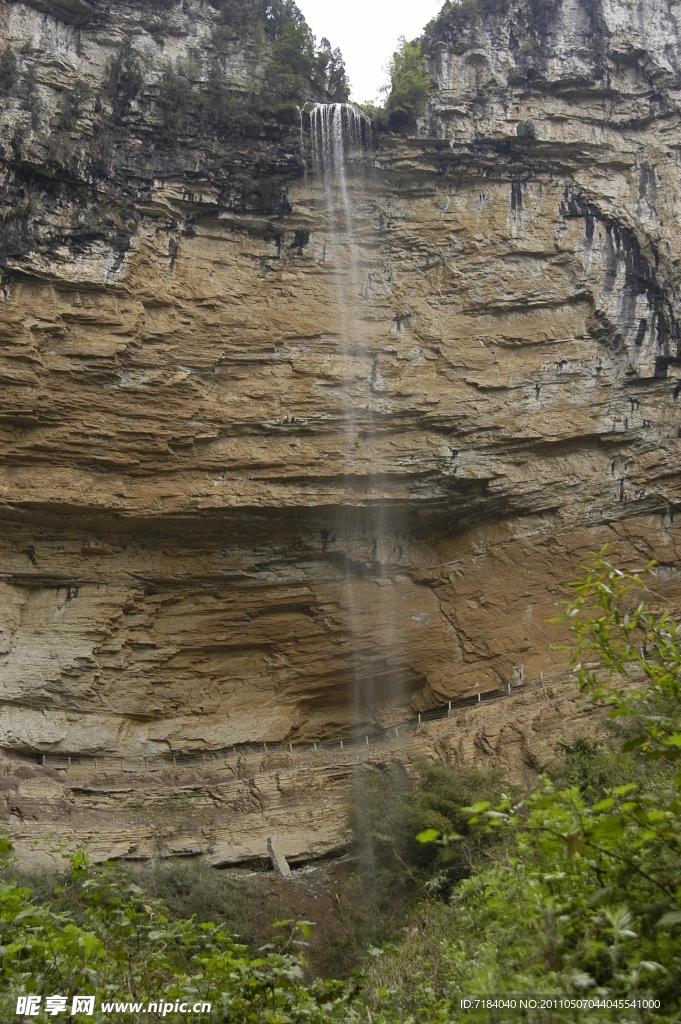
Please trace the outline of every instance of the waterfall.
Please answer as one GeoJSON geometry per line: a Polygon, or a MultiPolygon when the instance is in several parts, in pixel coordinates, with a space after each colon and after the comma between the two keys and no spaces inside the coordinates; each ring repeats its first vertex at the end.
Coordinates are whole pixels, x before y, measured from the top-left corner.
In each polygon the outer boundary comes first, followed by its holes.
{"type": "MultiPolygon", "coordinates": [[[[353,303],[357,301],[359,288],[357,249],[353,221],[353,213],[348,191],[346,164],[351,159],[363,165],[366,151],[372,145],[371,120],[352,104],[343,103],[327,104],[316,103],[301,110],[301,132],[304,117],[309,118],[310,144],[313,174],[316,180],[322,183],[328,221],[328,232],[333,252],[342,244],[337,227],[336,196],[340,197],[342,212],[344,239],[348,254],[349,282],[344,282],[338,266],[334,267],[336,294],[341,315],[341,330],[347,348],[351,339],[347,315],[348,291],[352,294],[353,303]]],[[[303,159],[307,168],[303,143],[303,159]]]]}
{"type": "MultiPolygon", "coordinates": [[[[379,707],[387,702],[397,709],[403,700],[403,669],[395,627],[397,607],[383,548],[390,526],[389,511],[372,488],[372,477],[378,475],[373,454],[368,448],[374,433],[374,395],[368,354],[371,348],[361,284],[363,229],[356,199],[366,193],[367,153],[372,148],[371,121],[353,105],[336,103],[310,105],[300,113],[310,128],[304,165],[312,171],[307,185],[327,217],[322,260],[333,287],[338,318],[332,329],[338,334],[341,360],[340,415],[347,506],[341,504],[335,533],[348,545],[344,588],[349,625],[349,642],[345,652],[348,679],[347,712],[354,731],[364,734],[377,722],[379,707]],[[366,492],[356,498],[356,481],[365,482],[366,492]]],[[[354,775],[353,796],[365,902],[371,902],[377,866],[371,794],[361,769],[354,775]]]]}
{"type": "Polygon", "coordinates": [[[325,104],[317,103],[301,109],[301,127],[304,115],[309,117],[313,163],[313,169],[318,172],[344,174],[345,157],[358,153],[371,146],[371,120],[353,105],[345,103],[325,104]]]}
{"type": "MultiPolygon", "coordinates": [[[[346,172],[346,155],[357,146],[357,123],[360,119],[354,108],[340,104],[317,104],[309,111],[313,172],[316,180],[321,181],[326,209],[331,271],[339,316],[339,330],[343,360],[342,406],[341,410],[345,469],[348,479],[353,477],[357,428],[355,414],[355,384],[353,370],[353,353],[361,344],[363,339],[357,336],[356,318],[351,318],[348,310],[356,310],[359,298],[358,256],[346,172]],[[341,251],[344,246],[346,255],[344,272],[341,251]],[[338,198],[342,214],[337,215],[338,198]]],[[[362,628],[360,605],[354,573],[350,568],[346,575],[346,593],[350,627],[349,674],[353,680],[350,697],[355,725],[361,722],[367,701],[371,702],[371,694],[364,693],[361,667],[362,657],[357,648],[362,628]]]]}
{"type": "Polygon", "coordinates": [[[300,150],[304,168],[305,170],[305,177],[307,177],[307,164],[305,156],[305,147],[304,124],[304,113],[302,108],[298,108],[300,123],[300,150]]]}
{"type": "MultiPolygon", "coordinates": [[[[326,231],[322,258],[333,287],[338,318],[334,326],[338,334],[343,378],[339,394],[343,457],[348,490],[354,489],[354,480],[364,480],[367,492],[361,502],[351,498],[351,520],[356,529],[365,528],[365,541],[354,535],[349,544],[357,549],[363,542],[365,550],[347,561],[346,590],[351,633],[348,673],[353,679],[353,694],[348,696],[356,729],[375,723],[376,704],[388,701],[397,708],[402,700],[402,668],[395,638],[395,601],[388,568],[381,550],[390,530],[389,512],[371,488],[377,469],[368,446],[373,429],[375,399],[368,359],[369,346],[360,277],[363,232],[359,223],[355,187],[368,171],[367,151],[372,143],[370,119],[351,104],[310,104],[300,112],[308,127],[306,167],[312,167],[311,186],[317,202],[326,213],[326,231]],[[371,600],[375,609],[373,631],[368,635],[366,611],[370,578],[381,582],[371,600]],[[365,651],[357,646],[366,643],[365,651]]],[[[339,524],[339,534],[347,523],[347,519],[339,524]]]]}

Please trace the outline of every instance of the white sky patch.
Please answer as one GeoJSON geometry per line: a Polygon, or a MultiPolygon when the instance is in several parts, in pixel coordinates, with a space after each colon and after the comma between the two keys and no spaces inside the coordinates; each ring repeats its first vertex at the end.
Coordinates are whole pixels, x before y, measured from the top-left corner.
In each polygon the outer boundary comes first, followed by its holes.
{"type": "Polygon", "coordinates": [[[437,15],[444,4],[444,0],[326,0],[295,0],[319,42],[325,35],[334,48],[339,47],[342,51],[351,85],[351,98],[357,102],[377,102],[381,100],[380,88],[385,84],[387,77],[385,68],[397,45],[398,38],[403,35],[409,40],[419,36],[428,22],[437,15]]]}

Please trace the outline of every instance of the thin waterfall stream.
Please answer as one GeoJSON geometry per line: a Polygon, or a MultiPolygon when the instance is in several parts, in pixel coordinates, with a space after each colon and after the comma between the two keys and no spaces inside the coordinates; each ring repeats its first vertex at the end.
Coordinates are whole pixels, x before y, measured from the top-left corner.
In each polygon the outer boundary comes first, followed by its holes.
{"type": "Polygon", "coordinates": [[[390,513],[385,500],[371,485],[381,474],[367,445],[374,433],[374,398],[371,371],[365,375],[362,363],[370,356],[360,276],[362,244],[351,195],[353,180],[368,173],[367,153],[372,147],[371,120],[352,104],[313,104],[300,110],[301,150],[307,171],[312,170],[312,189],[326,213],[327,226],[323,260],[328,261],[338,313],[337,331],[342,368],[341,403],[343,462],[349,496],[360,480],[366,490],[350,503],[361,507],[366,535],[361,556],[355,550],[347,560],[345,587],[350,628],[348,659],[348,718],[351,732],[360,733],[377,725],[378,706],[388,698],[391,709],[403,706],[405,694],[395,627],[396,612],[389,567],[381,541],[388,536],[390,513]],[[367,600],[365,579],[370,575],[375,581],[376,625],[371,636],[367,636],[367,623],[362,621],[367,600]],[[360,432],[368,439],[358,452],[360,432]],[[363,602],[358,593],[364,584],[363,602]]]}
{"type": "MultiPolygon", "coordinates": [[[[312,170],[315,186],[321,185],[326,212],[330,267],[338,313],[338,332],[342,371],[341,397],[342,455],[348,503],[358,480],[366,480],[366,492],[355,501],[363,504],[364,525],[369,535],[358,551],[359,538],[352,536],[352,526],[348,530],[345,587],[349,625],[349,641],[347,649],[347,718],[351,733],[374,728],[377,712],[374,646],[379,648],[378,664],[384,661],[386,650],[395,651],[393,613],[389,596],[390,586],[375,586],[379,627],[367,635],[367,624],[364,618],[367,573],[383,577],[378,542],[382,532],[384,514],[371,485],[374,468],[371,451],[358,451],[360,430],[371,417],[372,396],[369,383],[362,380],[368,345],[362,314],[364,304],[360,286],[360,247],[356,233],[348,179],[366,170],[366,152],[371,145],[371,121],[350,104],[315,104],[308,112],[312,170]]],[[[368,775],[361,769],[354,774],[352,802],[355,834],[359,845],[364,903],[371,906],[376,888],[377,862],[368,775]]]]}

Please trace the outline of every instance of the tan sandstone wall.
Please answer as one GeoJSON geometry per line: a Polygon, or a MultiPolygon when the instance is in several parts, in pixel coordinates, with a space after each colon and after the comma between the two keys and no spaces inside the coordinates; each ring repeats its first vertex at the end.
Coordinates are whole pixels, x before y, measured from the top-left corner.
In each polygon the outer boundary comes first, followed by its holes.
{"type": "MultiPolygon", "coordinates": [[[[487,26],[466,25],[432,40],[429,62],[436,84],[415,138],[380,135],[346,167],[352,233],[339,194],[313,173],[308,125],[294,122],[272,139],[210,142],[191,136],[165,148],[156,140],[154,93],[164,61],[200,41],[208,68],[209,32],[197,3],[178,8],[171,50],[163,52],[150,33],[143,5],[121,5],[119,14],[96,24],[57,5],[0,4],[0,38],[32,45],[19,64],[37,68],[43,122],[34,129],[19,97],[0,101],[3,236],[0,305],[0,746],[10,753],[142,757],[260,742],[337,739],[406,718],[458,695],[562,676],[564,655],[548,646],[562,634],[548,625],[580,560],[607,542],[624,561],[660,560],[662,590],[672,601],[678,593],[679,415],[679,63],[673,4],[611,2],[591,11],[567,0],[539,27],[521,2],[487,26]],[[125,31],[146,56],[147,86],[101,174],[87,159],[97,139],[94,94],[125,31]],[[50,149],[50,120],[77,76],[89,76],[94,100],[67,138],[50,149]],[[248,176],[274,181],[274,201],[244,200],[248,176]]],[[[338,845],[345,776],[332,773],[318,784],[336,809],[318,817],[293,852],[338,845]]],[[[313,813],[320,796],[314,786],[300,796],[298,814],[313,813]]],[[[236,47],[228,71],[238,86],[246,58],[236,47]]]]}

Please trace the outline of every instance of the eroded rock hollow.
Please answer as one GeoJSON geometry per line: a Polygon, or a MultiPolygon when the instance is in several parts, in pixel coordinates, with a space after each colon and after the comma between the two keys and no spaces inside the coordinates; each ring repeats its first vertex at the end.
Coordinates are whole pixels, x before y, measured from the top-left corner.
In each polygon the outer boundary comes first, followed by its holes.
{"type": "MultiPolygon", "coordinates": [[[[0,371],[2,375],[0,489],[0,742],[12,771],[27,756],[139,758],[208,753],[246,743],[307,744],[364,735],[465,695],[561,677],[565,655],[548,647],[559,634],[549,625],[578,562],[607,542],[624,559],[659,559],[670,595],[678,594],[679,404],[680,164],[678,3],[655,0],[511,0],[488,14],[455,8],[425,36],[433,88],[414,134],[398,134],[343,127],[342,175],[325,170],[315,126],[317,94],[243,121],[249,90],[266,75],[267,59],[239,34],[217,34],[218,5],[38,1],[0,4],[0,38],[16,57],[0,99],[0,371]],[[166,115],[163,75],[182,62],[192,94],[209,96],[217,66],[235,112],[232,122],[166,115]],[[111,86],[112,66],[126,68],[132,51],[143,76],[132,96],[111,86]]],[[[338,800],[326,822],[317,786],[298,796],[297,815],[319,811],[297,847],[279,810],[288,855],[342,841],[338,800]]],[[[21,830],[27,817],[13,787],[3,814],[21,830]]],[[[67,834],[69,798],[58,796],[52,817],[67,834]]],[[[345,785],[347,773],[324,771],[323,792],[345,785]]]]}

